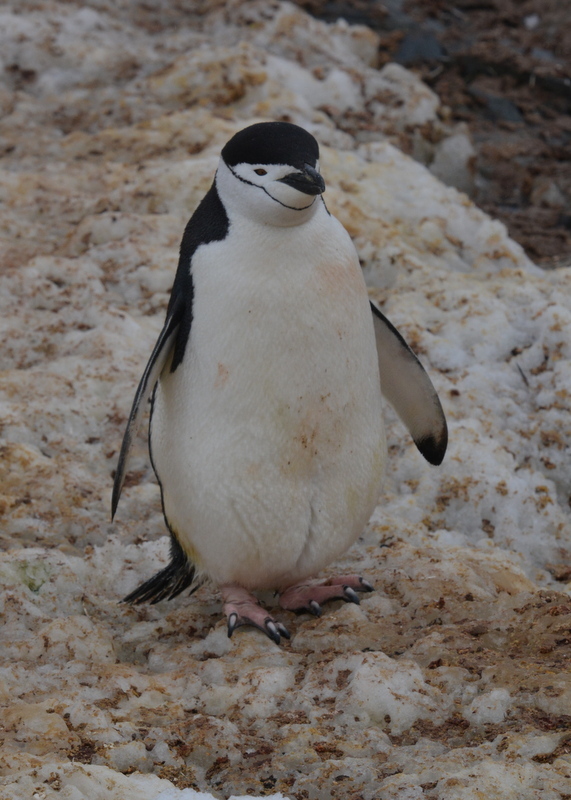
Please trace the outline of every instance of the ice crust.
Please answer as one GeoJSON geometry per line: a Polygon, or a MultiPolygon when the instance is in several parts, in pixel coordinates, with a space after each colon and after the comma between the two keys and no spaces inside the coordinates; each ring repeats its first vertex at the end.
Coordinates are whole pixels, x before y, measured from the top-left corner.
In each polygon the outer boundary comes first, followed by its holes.
{"type": "Polygon", "coordinates": [[[570,523],[571,269],[537,269],[499,223],[489,218],[451,185],[466,186],[470,148],[465,131],[442,129],[438,98],[409,71],[392,63],[376,70],[376,34],[357,25],[320,23],[286,2],[207,2],[191,5],[100,0],[88,4],[24,1],[0,12],[0,148],[0,337],[0,538],[0,698],[4,731],[0,762],[0,798],[8,800],[185,800],[215,798],[438,800],[558,800],[571,794],[571,527],[570,523]],[[220,148],[235,131],[256,120],[286,118],[304,126],[321,140],[327,204],[355,239],[372,295],[421,357],[440,394],[450,425],[450,451],[439,469],[425,464],[391,409],[386,409],[390,464],[378,508],[360,540],[330,571],[359,571],[377,587],[359,605],[331,604],[319,620],[277,611],[294,636],[280,648],[253,629],[227,638],[215,586],[158,606],[129,608],[117,602],[169,558],[159,498],[143,439],[138,443],[115,525],[109,519],[112,473],[135,386],[162,324],[183,227],[212,180],[220,148]],[[432,172],[420,162],[428,128],[442,136],[432,172]],[[398,149],[402,133],[418,131],[416,161],[398,149]]]}

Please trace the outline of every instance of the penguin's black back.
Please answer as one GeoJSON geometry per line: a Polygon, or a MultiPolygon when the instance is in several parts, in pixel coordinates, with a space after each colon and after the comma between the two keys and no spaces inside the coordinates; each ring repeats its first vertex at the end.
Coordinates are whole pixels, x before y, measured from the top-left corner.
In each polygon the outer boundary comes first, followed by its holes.
{"type": "Polygon", "coordinates": [[[211,187],[195,211],[186,226],[181,243],[179,261],[167,312],[167,318],[175,307],[180,317],[179,327],[175,343],[171,365],[171,372],[175,371],[183,359],[191,329],[193,312],[192,308],[194,291],[191,268],[192,257],[200,245],[225,239],[229,229],[229,220],[225,209],[220,199],[214,182],[211,187]]]}

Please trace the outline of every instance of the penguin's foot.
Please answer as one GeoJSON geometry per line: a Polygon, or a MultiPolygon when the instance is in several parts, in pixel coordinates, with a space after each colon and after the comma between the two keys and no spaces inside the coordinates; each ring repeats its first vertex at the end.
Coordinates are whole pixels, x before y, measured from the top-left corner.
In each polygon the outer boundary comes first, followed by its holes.
{"type": "Polygon", "coordinates": [[[278,645],[282,636],[286,639],[290,639],[290,634],[283,624],[273,619],[261,605],[255,596],[243,588],[235,585],[220,586],[223,602],[223,610],[227,617],[228,637],[231,637],[235,629],[242,626],[252,626],[262,631],[278,645]]]}
{"type": "Polygon", "coordinates": [[[318,617],[321,615],[321,604],[330,600],[340,599],[357,604],[361,604],[357,592],[373,592],[373,586],[361,577],[354,574],[343,576],[333,577],[320,582],[302,582],[289,587],[280,595],[279,602],[281,607],[287,610],[298,612],[306,611],[318,617]]]}

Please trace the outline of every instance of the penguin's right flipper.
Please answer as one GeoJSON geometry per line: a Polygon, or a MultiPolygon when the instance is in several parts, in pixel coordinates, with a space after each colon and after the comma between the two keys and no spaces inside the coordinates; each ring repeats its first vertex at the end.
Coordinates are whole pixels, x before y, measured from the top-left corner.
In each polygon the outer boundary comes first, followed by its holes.
{"type": "Polygon", "coordinates": [[[191,594],[198,589],[202,582],[201,580],[195,581],[196,569],[181,546],[171,529],[171,562],[151,578],[139,586],[122,600],[122,602],[136,605],[146,602],[153,604],[157,603],[164,599],[171,600],[191,585],[191,594]]]}
{"type": "Polygon", "coordinates": [[[176,343],[177,333],[184,316],[185,308],[183,298],[179,295],[174,301],[138,386],[132,406],[122,443],[113,485],[112,502],[112,520],[115,514],[121,493],[125,477],[130,449],[147,406],[148,401],[176,343]]]}

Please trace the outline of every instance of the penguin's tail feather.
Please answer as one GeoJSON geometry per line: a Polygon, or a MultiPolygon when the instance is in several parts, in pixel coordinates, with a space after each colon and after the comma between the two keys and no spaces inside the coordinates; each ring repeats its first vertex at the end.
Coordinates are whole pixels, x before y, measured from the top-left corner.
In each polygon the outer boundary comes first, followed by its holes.
{"type": "Polygon", "coordinates": [[[202,580],[196,580],[196,569],[179,543],[175,535],[171,531],[171,560],[168,565],[125,597],[121,602],[138,605],[147,602],[155,604],[165,599],[170,600],[174,598],[187,588],[191,587],[190,595],[201,586],[202,580]]]}

